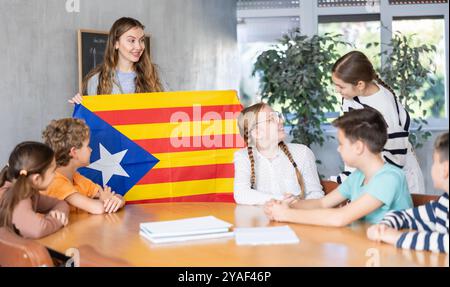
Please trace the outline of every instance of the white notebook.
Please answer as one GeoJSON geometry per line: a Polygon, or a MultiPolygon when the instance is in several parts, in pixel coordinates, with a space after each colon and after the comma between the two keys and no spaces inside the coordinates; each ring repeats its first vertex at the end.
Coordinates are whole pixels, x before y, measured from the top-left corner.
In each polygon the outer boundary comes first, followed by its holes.
{"type": "Polygon", "coordinates": [[[159,237],[153,237],[142,231],[140,231],[140,235],[154,243],[158,244],[167,243],[171,243],[188,241],[201,240],[211,239],[222,238],[232,237],[234,236],[234,232],[223,232],[217,233],[203,234],[191,235],[181,236],[159,237]]]}
{"type": "Polygon", "coordinates": [[[236,241],[237,245],[259,245],[282,244],[296,244],[300,242],[299,238],[297,236],[293,230],[288,226],[282,226],[280,227],[268,227],[246,228],[236,228],[234,229],[236,241]]]}
{"type": "Polygon", "coordinates": [[[143,223],[140,224],[140,234],[150,239],[173,237],[180,237],[178,241],[183,241],[182,237],[187,238],[183,240],[189,240],[192,236],[207,235],[211,238],[213,234],[218,234],[215,236],[219,237],[218,233],[228,233],[232,224],[219,219],[213,216],[207,216],[205,217],[191,218],[178,220],[143,223]]]}

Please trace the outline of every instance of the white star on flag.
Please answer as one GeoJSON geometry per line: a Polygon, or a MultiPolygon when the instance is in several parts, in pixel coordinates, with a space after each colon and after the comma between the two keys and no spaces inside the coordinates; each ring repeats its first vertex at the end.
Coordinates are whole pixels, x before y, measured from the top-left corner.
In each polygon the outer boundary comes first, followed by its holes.
{"type": "Polygon", "coordinates": [[[103,185],[107,185],[107,184],[114,174],[115,175],[127,177],[130,177],[120,164],[120,163],[124,157],[128,150],[125,150],[115,154],[111,154],[101,143],[99,144],[100,150],[100,159],[86,167],[92,169],[102,172],[103,185]]]}

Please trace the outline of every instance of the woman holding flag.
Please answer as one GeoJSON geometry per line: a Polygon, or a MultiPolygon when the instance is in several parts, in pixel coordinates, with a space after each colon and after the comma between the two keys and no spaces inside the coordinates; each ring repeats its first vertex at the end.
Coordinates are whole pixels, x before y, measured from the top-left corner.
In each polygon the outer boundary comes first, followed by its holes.
{"type": "MultiPolygon", "coordinates": [[[[95,68],[87,75],[83,81],[82,93],[86,95],[125,94],[156,92],[162,92],[163,88],[157,70],[156,65],[152,63],[149,53],[145,53],[145,36],[144,32],[145,26],[141,24],[138,20],[132,18],[124,17],[117,20],[110,29],[103,63],[95,68]]],[[[73,104],[80,104],[82,100],[81,94],[78,94],[68,101],[73,104]]]]}

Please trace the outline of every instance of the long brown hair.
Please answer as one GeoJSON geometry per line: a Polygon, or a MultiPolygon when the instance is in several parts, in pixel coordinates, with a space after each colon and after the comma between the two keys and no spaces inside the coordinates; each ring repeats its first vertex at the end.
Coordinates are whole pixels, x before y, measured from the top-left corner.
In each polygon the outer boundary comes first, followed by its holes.
{"type": "MultiPolygon", "coordinates": [[[[256,186],[255,161],[253,152],[253,148],[256,147],[256,143],[254,141],[250,136],[250,131],[253,129],[257,122],[258,115],[261,110],[268,105],[264,103],[258,103],[243,110],[240,114],[238,118],[238,125],[241,136],[242,136],[247,147],[247,150],[251,165],[251,176],[250,180],[251,188],[255,190],[256,186]]],[[[279,144],[280,148],[288,158],[295,170],[296,175],[301,191],[300,198],[305,198],[305,186],[303,177],[299,169],[297,164],[294,159],[287,146],[282,140],[279,144]]]]}
{"type": "MultiPolygon", "coordinates": [[[[118,63],[118,52],[115,48],[116,43],[124,33],[134,28],[140,28],[144,30],[145,26],[135,19],[126,17],[122,17],[116,21],[111,28],[108,38],[103,63],[90,71],[83,81],[83,94],[86,94],[87,90],[87,85],[90,78],[97,74],[99,75],[97,94],[102,95],[112,93],[113,83],[116,67],[118,63]]],[[[136,75],[135,83],[136,85],[136,93],[157,92],[163,91],[156,65],[152,63],[150,55],[145,50],[138,62],[134,64],[136,75]]]]}
{"type": "Polygon", "coordinates": [[[332,73],[338,78],[345,82],[353,85],[357,85],[360,80],[366,83],[374,81],[388,90],[395,96],[396,95],[393,89],[387,84],[382,80],[376,72],[372,64],[368,58],[365,54],[359,51],[353,51],[346,54],[336,61],[332,69],[332,73]]]}
{"type": "Polygon", "coordinates": [[[7,189],[0,200],[0,227],[6,227],[13,231],[12,216],[14,209],[21,200],[34,197],[39,191],[32,187],[29,177],[34,174],[38,174],[43,175],[47,170],[51,164],[54,158],[54,153],[51,148],[44,144],[36,142],[23,142],[15,147],[9,158],[8,165],[1,170],[0,175],[0,187],[4,186],[7,181],[12,183],[11,187],[7,189]]]}

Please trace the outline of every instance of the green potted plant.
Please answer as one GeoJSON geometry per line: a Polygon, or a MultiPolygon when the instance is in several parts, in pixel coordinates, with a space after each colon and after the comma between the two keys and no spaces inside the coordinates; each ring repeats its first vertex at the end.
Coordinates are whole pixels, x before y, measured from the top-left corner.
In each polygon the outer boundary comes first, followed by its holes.
{"type": "Polygon", "coordinates": [[[321,126],[326,120],[325,112],[334,110],[333,106],[337,104],[337,100],[334,94],[330,91],[331,73],[332,66],[339,56],[334,48],[338,45],[348,45],[348,43],[339,40],[341,35],[326,34],[322,36],[316,35],[309,37],[300,34],[300,30],[297,28],[284,35],[272,49],[264,52],[258,57],[254,67],[253,75],[259,75],[261,84],[261,96],[271,105],[281,107],[282,113],[286,115],[287,123],[292,129],[293,142],[304,144],[308,146],[315,144],[324,145],[324,134],[321,126]]]}
{"type": "Polygon", "coordinates": [[[431,133],[423,130],[424,125],[428,124],[425,118],[427,115],[427,110],[423,108],[423,98],[419,96],[419,91],[427,81],[432,87],[436,85],[433,79],[434,71],[433,72],[434,63],[430,53],[436,52],[436,47],[432,45],[420,45],[416,46],[412,44],[414,35],[406,36],[399,32],[395,32],[391,41],[387,45],[389,49],[379,54],[385,57],[381,68],[379,72],[382,78],[395,90],[400,101],[411,115],[414,124],[412,132],[410,134],[410,141],[415,148],[420,148],[431,135],[431,133]],[[432,69],[428,69],[425,64],[427,61],[432,69]]]}

